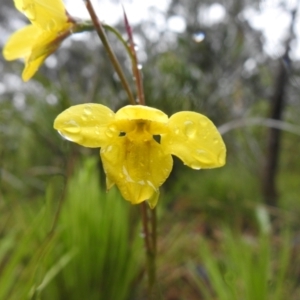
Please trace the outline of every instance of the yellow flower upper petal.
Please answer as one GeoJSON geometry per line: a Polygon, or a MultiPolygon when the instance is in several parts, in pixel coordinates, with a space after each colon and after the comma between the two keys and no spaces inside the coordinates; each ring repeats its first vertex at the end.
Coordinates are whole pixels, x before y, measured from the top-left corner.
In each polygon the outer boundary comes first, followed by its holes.
{"type": "Polygon", "coordinates": [[[31,23],[44,29],[50,31],[64,30],[66,26],[68,18],[67,14],[62,1],[60,0],[14,0],[16,8],[21,12],[25,14],[27,18],[31,21],[31,23]]]}
{"type": "Polygon", "coordinates": [[[123,120],[121,119],[130,120],[136,120],[141,119],[158,122],[165,123],[169,122],[168,121],[168,116],[160,110],[150,107],[139,105],[127,105],[118,110],[116,114],[116,120],[123,120]]]}
{"type": "Polygon", "coordinates": [[[101,156],[104,168],[106,173],[109,178],[109,183],[116,183],[123,197],[133,204],[136,204],[146,200],[152,200],[150,204],[153,208],[157,201],[157,197],[158,189],[163,183],[169,175],[172,168],[173,161],[170,154],[166,154],[160,144],[151,139],[144,142],[143,139],[139,139],[132,141],[125,136],[112,139],[110,144],[101,148],[101,156]]]}
{"type": "Polygon", "coordinates": [[[220,167],[224,165],[225,163],[226,150],[225,145],[217,129],[209,119],[203,115],[193,112],[180,112],[171,116],[168,125],[169,131],[167,134],[163,134],[161,138],[161,144],[164,150],[180,158],[188,166],[195,169],[220,167]]]}
{"type": "Polygon", "coordinates": [[[101,147],[107,145],[113,138],[118,136],[119,133],[113,124],[115,114],[106,106],[99,104],[88,103],[73,106],[61,113],[54,121],[54,128],[60,132],[65,138],[86,147],[101,147]]]}
{"type": "Polygon", "coordinates": [[[124,107],[117,111],[116,116],[116,125],[119,130],[123,132],[129,132],[134,130],[138,120],[138,123],[145,123],[147,127],[147,131],[153,135],[158,135],[167,132],[167,128],[168,116],[160,110],[150,107],[138,105],[129,105],[124,107]]]}

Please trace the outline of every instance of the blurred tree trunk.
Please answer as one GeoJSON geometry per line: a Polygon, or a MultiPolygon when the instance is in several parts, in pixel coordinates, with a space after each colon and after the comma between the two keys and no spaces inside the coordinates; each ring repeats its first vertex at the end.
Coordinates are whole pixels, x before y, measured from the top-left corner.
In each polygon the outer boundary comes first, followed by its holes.
{"type": "MultiPolygon", "coordinates": [[[[276,177],[278,172],[279,156],[280,153],[281,131],[275,128],[270,128],[268,132],[265,162],[263,168],[262,192],[266,204],[272,206],[277,206],[278,198],[278,193],[276,183],[276,177]]],[[[270,118],[276,120],[282,120],[285,106],[286,90],[288,86],[288,81],[291,68],[291,60],[289,55],[291,42],[294,37],[294,28],[297,10],[296,9],[291,11],[291,23],[289,32],[289,36],[286,42],[285,52],[280,60],[280,64],[275,81],[274,91],[270,103],[270,118]]]]}

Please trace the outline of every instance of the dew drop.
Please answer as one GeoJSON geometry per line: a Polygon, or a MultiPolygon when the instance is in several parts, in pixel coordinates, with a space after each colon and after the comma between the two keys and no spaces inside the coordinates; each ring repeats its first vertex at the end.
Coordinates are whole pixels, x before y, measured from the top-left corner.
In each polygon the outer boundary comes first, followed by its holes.
{"type": "Polygon", "coordinates": [[[107,129],[105,133],[108,137],[112,138],[113,136],[113,134],[111,130],[107,129]]]}
{"type": "Polygon", "coordinates": [[[111,138],[116,135],[117,130],[114,126],[110,126],[105,132],[105,133],[107,136],[107,137],[111,138]]]}
{"type": "Polygon", "coordinates": [[[184,124],[185,125],[184,132],[187,137],[192,138],[195,136],[196,132],[196,128],[193,122],[189,120],[187,121],[185,121],[184,124]]]}
{"type": "Polygon", "coordinates": [[[151,187],[156,191],[157,191],[157,189],[151,181],[147,180],[147,184],[151,187]]]}
{"type": "Polygon", "coordinates": [[[71,120],[64,123],[65,126],[64,131],[71,134],[76,134],[80,132],[81,131],[81,127],[79,125],[75,120],[71,120]]]}
{"type": "Polygon", "coordinates": [[[35,5],[32,1],[30,4],[29,2],[26,6],[22,6],[24,7],[22,8],[24,12],[24,13],[29,20],[34,21],[36,18],[36,12],[35,5]]]}
{"type": "Polygon", "coordinates": [[[81,118],[83,121],[87,121],[87,116],[86,115],[82,115],[81,118]]]}
{"type": "Polygon", "coordinates": [[[206,152],[205,150],[201,149],[197,149],[196,152],[198,155],[203,154],[207,153],[206,152]]]}
{"type": "Polygon", "coordinates": [[[65,139],[69,141],[73,142],[73,139],[70,138],[66,136],[60,131],[57,132],[65,139]]]}
{"type": "Polygon", "coordinates": [[[86,106],[85,106],[83,110],[84,114],[88,116],[92,114],[92,108],[88,105],[86,106]]]}
{"type": "Polygon", "coordinates": [[[140,70],[144,67],[140,64],[138,64],[137,67],[138,70],[140,70]]]}
{"type": "Polygon", "coordinates": [[[198,162],[194,165],[201,164],[210,165],[212,163],[212,159],[210,158],[208,153],[204,150],[200,149],[198,149],[195,154],[192,155],[192,157],[198,162]]]}
{"type": "Polygon", "coordinates": [[[122,180],[124,177],[123,173],[119,173],[119,176],[122,180]]]}
{"type": "Polygon", "coordinates": [[[199,170],[201,169],[201,167],[200,163],[196,162],[192,163],[190,166],[192,169],[199,170]]]}
{"type": "Polygon", "coordinates": [[[51,31],[52,31],[56,28],[56,24],[55,20],[51,19],[46,25],[46,30],[51,31]]]}
{"type": "Polygon", "coordinates": [[[214,137],[213,142],[216,146],[219,142],[220,141],[216,138],[215,139],[214,137]]]}

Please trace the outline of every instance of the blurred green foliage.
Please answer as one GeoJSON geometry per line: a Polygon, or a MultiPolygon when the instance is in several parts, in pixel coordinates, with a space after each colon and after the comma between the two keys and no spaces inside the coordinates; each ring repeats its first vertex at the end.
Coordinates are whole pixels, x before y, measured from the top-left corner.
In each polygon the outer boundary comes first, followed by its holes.
{"type": "MultiPolygon", "coordinates": [[[[45,199],[35,199],[35,205],[28,203],[15,203],[10,213],[10,217],[2,226],[2,232],[0,256],[1,264],[0,299],[75,299],[132,299],[135,291],[131,286],[139,281],[138,275],[143,271],[142,241],[136,227],[129,222],[132,212],[114,188],[109,194],[99,187],[100,180],[95,159],[88,159],[76,167],[75,175],[70,178],[67,184],[62,176],[53,177],[47,188],[47,193],[45,199]]],[[[3,213],[12,204],[2,207],[3,213]]]]}

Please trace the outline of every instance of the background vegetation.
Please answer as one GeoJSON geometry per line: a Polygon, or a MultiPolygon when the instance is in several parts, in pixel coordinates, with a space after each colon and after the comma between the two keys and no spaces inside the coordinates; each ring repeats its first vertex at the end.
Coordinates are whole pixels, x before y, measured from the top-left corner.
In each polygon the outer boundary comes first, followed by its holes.
{"type": "MultiPolygon", "coordinates": [[[[216,1],[172,0],[163,16],[165,22],[179,16],[185,21],[185,31],[179,32],[159,28],[158,24],[146,20],[133,28],[138,43],[140,59],[143,65],[144,85],[147,104],[163,110],[169,115],[180,110],[191,110],[201,112],[211,118],[221,131],[228,149],[227,165],[220,169],[197,171],[189,169],[175,158],[172,174],[163,187],[159,207],[158,274],[157,299],[228,299],[299,299],[300,162],[299,115],[299,61],[290,57],[289,46],[296,41],[291,27],[277,55],[271,56],[264,51],[264,35],[252,27],[245,17],[245,11],[250,9],[261,10],[263,2],[230,0],[216,1]],[[273,163],[273,181],[267,181],[266,169],[270,156],[271,125],[282,129],[278,138],[278,155],[273,163]],[[204,17],[215,4],[221,5],[225,12],[225,17],[213,23],[204,17]],[[278,118],[271,114],[280,87],[283,92],[281,113],[278,118]],[[266,183],[276,192],[271,197],[266,191],[266,183]]],[[[127,103],[126,96],[95,34],[87,33],[67,40],[57,52],[50,57],[34,78],[27,83],[22,82],[20,76],[23,66],[21,62],[7,62],[0,58],[0,299],[131,299],[145,299],[144,267],[145,263],[139,208],[124,202],[116,189],[105,193],[104,177],[98,150],[86,149],[64,140],[52,129],[53,121],[60,112],[71,105],[87,102],[103,103],[115,109],[127,103]]],[[[12,1],[4,0],[1,6],[0,15],[1,48],[9,35],[26,20],[13,7],[12,1]]],[[[120,43],[108,35],[130,79],[129,61],[120,43]]],[[[281,10],[291,18],[297,11],[281,2],[281,10]]],[[[118,29],[125,33],[121,20],[118,29]]],[[[158,14],[158,8],[152,8],[152,14],[158,14]]]]}

